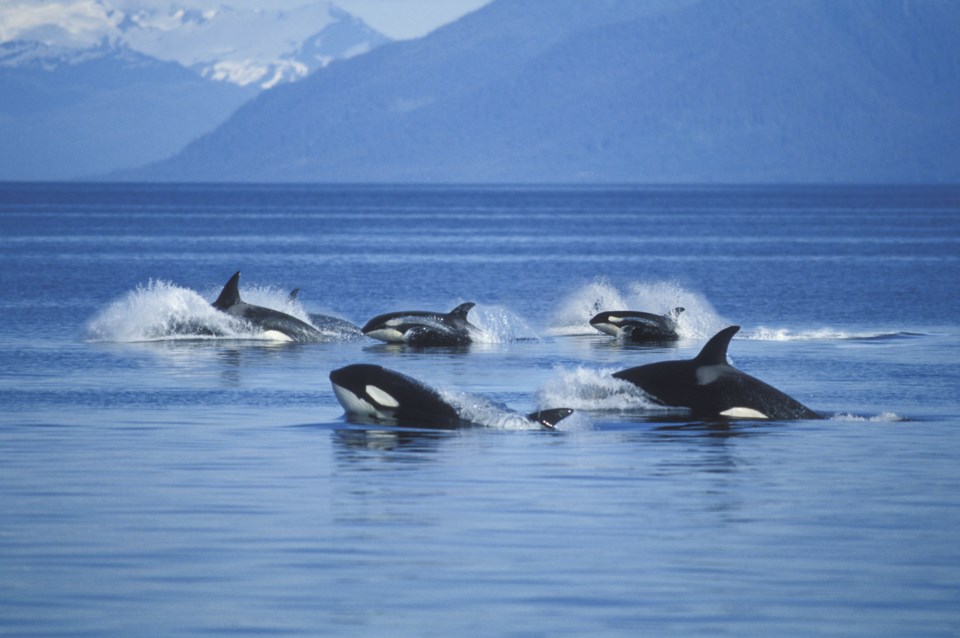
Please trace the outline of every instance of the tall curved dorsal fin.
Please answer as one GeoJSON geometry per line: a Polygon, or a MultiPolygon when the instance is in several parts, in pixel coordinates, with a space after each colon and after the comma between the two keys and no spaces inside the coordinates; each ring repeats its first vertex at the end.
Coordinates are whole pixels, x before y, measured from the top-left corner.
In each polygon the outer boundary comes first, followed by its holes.
{"type": "Polygon", "coordinates": [[[473,308],[476,304],[472,302],[466,302],[459,305],[447,314],[451,315],[450,316],[466,320],[468,312],[473,308]]]}
{"type": "Polygon", "coordinates": [[[695,359],[696,362],[701,365],[710,365],[727,364],[727,351],[730,341],[735,334],[740,330],[740,326],[729,326],[716,334],[711,338],[703,348],[695,359]]]}
{"type": "Polygon", "coordinates": [[[239,283],[240,271],[237,271],[225,285],[216,301],[211,305],[220,310],[225,310],[241,302],[238,285],[239,283]]]}

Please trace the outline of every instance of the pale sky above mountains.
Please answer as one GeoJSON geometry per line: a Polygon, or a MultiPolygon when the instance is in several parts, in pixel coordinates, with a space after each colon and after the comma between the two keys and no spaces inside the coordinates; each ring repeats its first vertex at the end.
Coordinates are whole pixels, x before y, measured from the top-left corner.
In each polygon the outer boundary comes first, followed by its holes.
{"type": "MultiPolygon", "coordinates": [[[[16,39],[25,35],[35,35],[39,25],[55,23],[69,33],[80,34],[94,27],[103,12],[103,4],[127,11],[148,6],[155,11],[167,5],[199,10],[206,10],[226,6],[244,9],[289,10],[315,3],[308,0],[182,0],[175,2],[146,2],[142,0],[108,0],[104,3],[93,0],[6,0],[0,4],[0,42],[16,39]]],[[[355,15],[377,30],[393,39],[407,39],[419,37],[437,28],[487,4],[491,0],[333,0],[334,4],[355,15]]]]}

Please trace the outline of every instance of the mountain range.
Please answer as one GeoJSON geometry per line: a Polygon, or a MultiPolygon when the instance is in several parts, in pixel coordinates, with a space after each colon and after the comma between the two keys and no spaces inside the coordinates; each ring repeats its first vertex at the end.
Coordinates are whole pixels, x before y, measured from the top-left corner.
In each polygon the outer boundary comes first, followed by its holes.
{"type": "Polygon", "coordinates": [[[369,182],[959,182],[960,178],[960,3],[947,0],[499,0],[418,40],[393,43],[361,56],[336,62],[296,83],[279,86],[242,105],[226,122],[169,159],[123,175],[127,179],[178,180],[369,182]]]}
{"type": "MultiPolygon", "coordinates": [[[[61,9],[55,22],[39,21],[17,30],[18,39],[0,43],[0,180],[69,179],[126,169],[171,156],[197,137],[212,130],[259,91],[299,79],[335,60],[358,55],[387,42],[387,38],[329,2],[314,2],[292,11],[257,11],[224,7],[203,12],[176,7],[164,9],[146,2],[124,12],[105,0],[94,0],[61,9]]],[[[29,23],[29,14],[18,22],[29,23]]]]}
{"type": "Polygon", "coordinates": [[[292,9],[249,8],[245,5],[223,3],[211,9],[194,0],[174,4],[141,0],[69,0],[49,9],[30,5],[0,9],[0,41],[20,40],[41,43],[58,49],[81,51],[108,42],[165,61],[176,62],[210,79],[269,88],[280,82],[297,80],[334,60],[358,55],[390,40],[328,0],[304,0],[302,5],[292,9]]]}

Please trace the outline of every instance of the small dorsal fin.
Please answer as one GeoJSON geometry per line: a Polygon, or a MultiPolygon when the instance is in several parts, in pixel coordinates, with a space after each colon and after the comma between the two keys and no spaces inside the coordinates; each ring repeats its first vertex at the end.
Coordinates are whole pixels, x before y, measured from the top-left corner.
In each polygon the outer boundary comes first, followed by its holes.
{"type": "Polygon", "coordinates": [[[296,300],[300,291],[300,289],[299,288],[295,288],[290,291],[289,296],[289,301],[292,301],[291,302],[296,300]]]}
{"type": "Polygon", "coordinates": [[[466,302],[459,305],[447,314],[451,315],[450,316],[466,320],[468,312],[473,308],[476,304],[472,302],[466,302]]]}
{"type": "Polygon", "coordinates": [[[711,338],[703,348],[695,359],[696,362],[701,365],[710,365],[727,364],[727,351],[730,341],[735,334],[740,330],[740,326],[729,326],[716,334],[711,338]]]}
{"type": "Polygon", "coordinates": [[[240,271],[237,271],[225,285],[216,301],[211,305],[220,310],[225,310],[241,302],[238,286],[239,283],[240,271]]]}

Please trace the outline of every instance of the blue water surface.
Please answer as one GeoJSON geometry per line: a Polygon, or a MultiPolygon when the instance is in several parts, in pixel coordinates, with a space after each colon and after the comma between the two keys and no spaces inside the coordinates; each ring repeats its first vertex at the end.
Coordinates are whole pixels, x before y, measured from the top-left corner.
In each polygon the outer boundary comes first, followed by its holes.
{"type": "Polygon", "coordinates": [[[960,629],[960,189],[953,187],[464,187],[42,184],[3,184],[0,198],[0,635],[175,635],[526,636],[639,635],[958,635],[960,629]],[[209,319],[209,304],[237,269],[244,298],[297,314],[328,313],[361,324],[378,313],[406,309],[448,310],[466,300],[478,303],[469,316],[487,336],[467,349],[409,349],[366,340],[308,344],[275,343],[253,332],[189,340],[169,329],[172,319],[209,319]],[[703,423],[657,406],[611,381],[610,372],[653,361],[693,357],[713,333],[731,323],[743,327],[729,349],[732,363],[827,416],[823,421],[703,423]],[[348,421],[330,389],[328,371],[355,362],[377,363],[412,375],[447,393],[486,399],[475,427],[440,433],[348,421]],[[667,310],[685,306],[677,345],[624,345],[588,326],[597,309],[667,310]],[[503,413],[562,406],[578,410],[555,432],[506,426],[503,413]]]}

